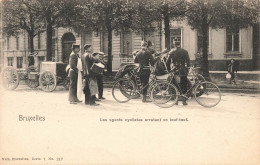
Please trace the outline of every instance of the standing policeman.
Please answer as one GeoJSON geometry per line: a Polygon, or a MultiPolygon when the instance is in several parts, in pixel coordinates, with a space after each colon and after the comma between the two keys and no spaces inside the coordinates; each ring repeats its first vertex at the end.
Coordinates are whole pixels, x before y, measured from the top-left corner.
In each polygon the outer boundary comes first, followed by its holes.
{"type": "MultiPolygon", "coordinates": [[[[178,71],[177,74],[181,75],[180,76],[180,87],[183,93],[185,94],[187,91],[188,80],[187,78],[188,72],[188,68],[186,67],[190,67],[190,60],[188,52],[184,49],[180,48],[180,42],[177,42],[173,41],[173,45],[174,43],[177,49],[174,51],[170,51],[169,53],[169,57],[167,63],[167,67],[170,72],[171,68],[170,67],[172,62],[173,64],[178,71]]],[[[183,105],[187,105],[186,98],[183,98],[183,105]]]]}
{"type": "Polygon", "coordinates": [[[72,47],[72,51],[70,55],[69,62],[70,70],[69,68],[69,73],[68,77],[70,77],[69,97],[69,100],[70,104],[77,104],[75,103],[80,102],[78,98],[77,97],[77,86],[78,74],[78,70],[77,66],[79,58],[80,45],[76,44],[73,44],[72,47]]]}
{"type": "Polygon", "coordinates": [[[140,72],[139,73],[140,79],[142,86],[143,92],[142,90],[143,98],[142,102],[147,102],[146,98],[148,85],[149,81],[150,73],[151,73],[150,69],[150,65],[153,66],[154,66],[154,60],[152,54],[147,48],[148,44],[144,41],[142,41],[141,45],[141,49],[137,54],[134,62],[137,63],[139,63],[140,68],[140,72]]]}

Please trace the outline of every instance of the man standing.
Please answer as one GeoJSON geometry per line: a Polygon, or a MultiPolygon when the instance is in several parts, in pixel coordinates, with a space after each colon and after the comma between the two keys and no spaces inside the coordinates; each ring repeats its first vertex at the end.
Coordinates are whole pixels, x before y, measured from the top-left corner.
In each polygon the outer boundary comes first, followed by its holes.
{"type": "Polygon", "coordinates": [[[147,102],[146,98],[148,85],[149,81],[150,73],[151,73],[150,69],[150,65],[153,66],[154,66],[154,61],[153,57],[151,53],[147,48],[148,45],[147,44],[145,41],[142,41],[141,45],[141,49],[137,54],[134,62],[137,63],[139,63],[140,69],[139,75],[143,90],[142,92],[143,96],[143,102],[147,102]]]}
{"type": "MultiPolygon", "coordinates": [[[[174,40],[173,45],[174,43],[177,49],[169,52],[169,57],[167,63],[167,67],[169,72],[171,69],[171,63],[177,70],[178,68],[178,72],[175,74],[178,74],[180,77],[180,87],[184,95],[187,91],[188,79],[187,80],[188,71],[188,67],[190,67],[190,60],[188,52],[184,49],[180,48],[180,42],[175,42],[174,40]]],[[[186,98],[183,98],[183,105],[187,105],[186,98]]],[[[178,104],[178,103],[179,102],[175,103],[178,104]]]]}
{"type": "MultiPolygon", "coordinates": [[[[96,79],[97,77],[98,92],[98,99],[104,100],[105,98],[103,96],[103,71],[101,74],[97,74],[96,79]]],[[[104,59],[104,53],[102,52],[97,53],[99,54],[99,62],[103,64],[105,67],[105,63],[103,57],[104,59]]]]}
{"type": "Polygon", "coordinates": [[[78,73],[78,69],[77,67],[79,56],[78,54],[80,50],[80,45],[76,44],[73,44],[72,47],[72,51],[70,55],[69,61],[69,65],[70,67],[68,76],[70,79],[69,96],[70,105],[71,104],[76,104],[77,102],[81,102],[77,97],[77,89],[78,73]]]}
{"type": "Polygon", "coordinates": [[[98,62],[99,57],[97,53],[91,54],[91,46],[90,44],[86,44],[84,47],[84,53],[82,58],[83,68],[83,76],[85,80],[84,87],[83,91],[85,95],[85,102],[86,106],[88,104],[94,106],[100,105],[96,103],[95,104],[96,99],[95,95],[98,93],[98,89],[96,77],[96,73],[94,73],[91,69],[92,65],[96,62],[98,62]]]}

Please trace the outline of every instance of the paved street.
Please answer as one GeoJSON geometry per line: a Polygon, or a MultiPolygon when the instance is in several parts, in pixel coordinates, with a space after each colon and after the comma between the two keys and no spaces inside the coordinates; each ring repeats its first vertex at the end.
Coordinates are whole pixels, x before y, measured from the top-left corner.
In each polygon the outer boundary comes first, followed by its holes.
{"type": "Polygon", "coordinates": [[[122,104],[116,102],[111,95],[111,89],[106,88],[104,94],[107,100],[100,102],[101,106],[95,107],[86,106],[82,103],[75,105],[68,104],[68,92],[58,86],[54,92],[48,93],[44,92],[39,89],[31,89],[22,85],[12,92],[1,89],[0,105],[1,109],[0,114],[0,164],[95,164],[200,164],[260,164],[260,94],[223,93],[220,104],[210,109],[202,107],[193,100],[188,100],[189,106],[178,105],[167,109],[162,109],[151,103],[142,103],[139,98],[122,104]],[[11,161],[6,158],[27,158],[30,160],[11,161]],[[32,161],[32,157],[42,159],[32,161]]]}

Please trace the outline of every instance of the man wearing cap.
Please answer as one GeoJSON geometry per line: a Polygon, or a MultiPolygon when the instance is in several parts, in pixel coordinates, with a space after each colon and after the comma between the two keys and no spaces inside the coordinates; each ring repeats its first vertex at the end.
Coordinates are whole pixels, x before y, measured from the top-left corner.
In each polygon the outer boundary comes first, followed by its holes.
{"type": "MultiPolygon", "coordinates": [[[[180,75],[180,87],[184,95],[187,91],[188,81],[187,77],[188,73],[188,67],[190,67],[190,60],[188,52],[184,49],[180,48],[180,42],[173,41],[174,46],[175,44],[176,50],[172,51],[169,52],[169,57],[167,63],[167,68],[169,72],[171,69],[171,63],[177,70],[178,68],[178,72],[176,74],[180,75]]],[[[186,98],[182,97],[183,105],[187,105],[186,98]]],[[[179,102],[175,103],[178,104],[178,103],[179,102]]]]}
{"type": "Polygon", "coordinates": [[[98,93],[98,89],[96,77],[96,73],[94,73],[91,69],[92,65],[96,62],[98,62],[99,58],[98,54],[96,53],[91,54],[91,46],[90,44],[86,44],[84,47],[84,53],[82,58],[83,68],[83,76],[85,80],[84,87],[83,91],[85,95],[85,104],[95,106],[100,105],[95,102],[96,101],[96,97],[94,96],[98,93]]]}
{"type": "Polygon", "coordinates": [[[69,65],[70,67],[68,76],[70,79],[69,96],[70,105],[71,104],[77,104],[75,103],[80,102],[77,96],[77,92],[78,74],[78,68],[77,68],[79,56],[78,54],[80,50],[80,45],[76,44],[73,44],[72,47],[72,51],[70,55],[69,61],[69,65]]]}
{"type": "MultiPolygon", "coordinates": [[[[97,74],[96,79],[97,77],[98,92],[98,99],[102,100],[106,98],[103,97],[103,71],[101,74],[97,74]]],[[[104,53],[102,52],[98,52],[99,56],[99,62],[103,64],[105,67],[105,63],[103,57],[104,59],[104,53]]]]}
{"type": "Polygon", "coordinates": [[[141,45],[141,49],[137,54],[134,62],[137,63],[139,63],[140,69],[139,75],[143,90],[142,92],[143,96],[143,102],[147,102],[146,98],[148,85],[150,74],[151,73],[150,69],[150,65],[153,66],[154,66],[154,60],[152,54],[147,48],[147,42],[143,41],[142,41],[141,45]]]}

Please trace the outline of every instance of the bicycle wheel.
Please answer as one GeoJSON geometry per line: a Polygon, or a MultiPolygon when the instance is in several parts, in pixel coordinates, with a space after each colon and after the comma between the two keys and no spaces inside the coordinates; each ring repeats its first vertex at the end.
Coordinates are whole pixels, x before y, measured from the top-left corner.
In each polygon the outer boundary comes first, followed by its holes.
{"type": "MultiPolygon", "coordinates": [[[[147,91],[148,97],[151,98],[151,94],[152,90],[157,84],[163,82],[161,81],[155,80],[157,81],[153,81],[149,83],[147,91]]],[[[165,82],[167,82],[166,80],[165,82]]]]}
{"type": "Polygon", "coordinates": [[[179,93],[176,87],[172,84],[168,82],[160,82],[162,83],[157,83],[152,89],[151,94],[151,98],[154,104],[158,106],[163,108],[167,108],[171,107],[176,103],[178,99],[179,93]]]}
{"type": "Polygon", "coordinates": [[[220,90],[214,83],[208,82],[200,82],[195,88],[195,93],[201,93],[200,97],[195,95],[195,97],[196,101],[201,105],[205,107],[210,108],[215,106],[219,103],[221,99],[221,95],[220,90]]]}
{"type": "Polygon", "coordinates": [[[132,81],[128,79],[120,79],[116,81],[113,86],[112,91],[113,98],[118,102],[120,103],[124,103],[130,100],[134,95],[135,92],[136,94],[136,88],[133,82],[134,81],[132,81]]]}
{"type": "MultiPolygon", "coordinates": [[[[198,74],[197,75],[198,79],[195,79],[195,82],[201,81],[199,82],[205,82],[206,81],[204,77],[202,75],[198,74]]],[[[202,95],[203,93],[203,91],[199,91],[199,92],[194,94],[196,94],[196,97],[198,97],[202,95]]]]}

